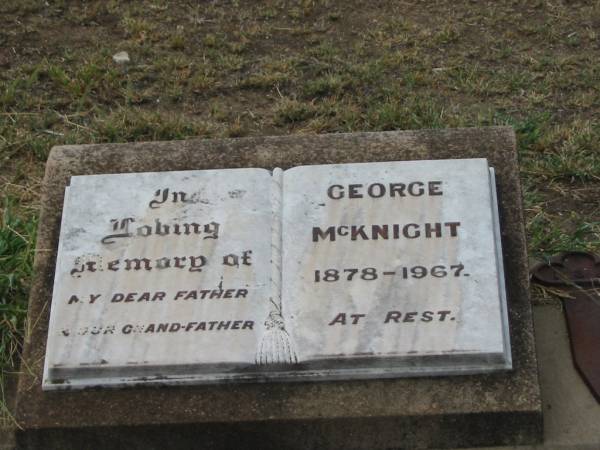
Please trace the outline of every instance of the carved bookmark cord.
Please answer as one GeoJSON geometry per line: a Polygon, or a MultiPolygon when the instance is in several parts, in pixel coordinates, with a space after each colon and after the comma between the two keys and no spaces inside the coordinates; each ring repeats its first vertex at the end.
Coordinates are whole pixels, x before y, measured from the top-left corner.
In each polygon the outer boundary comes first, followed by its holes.
{"type": "Polygon", "coordinates": [[[271,291],[270,301],[273,305],[276,311],[281,315],[282,309],[281,299],[282,285],[282,275],[281,271],[282,263],[282,185],[283,170],[275,168],[272,175],[271,194],[271,204],[272,208],[271,223],[271,291]]]}
{"type": "Polygon", "coordinates": [[[282,189],[283,171],[279,168],[275,168],[272,175],[271,194],[272,215],[271,220],[271,288],[269,300],[271,309],[265,323],[266,330],[260,342],[256,357],[256,363],[260,365],[271,364],[288,364],[297,362],[297,357],[289,336],[285,328],[285,324],[282,312],[282,213],[282,189]]]}

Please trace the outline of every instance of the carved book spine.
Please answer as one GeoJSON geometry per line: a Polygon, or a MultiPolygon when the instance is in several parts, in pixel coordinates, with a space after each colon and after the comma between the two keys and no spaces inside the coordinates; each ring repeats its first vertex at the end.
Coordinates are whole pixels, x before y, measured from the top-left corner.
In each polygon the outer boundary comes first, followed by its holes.
{"type": "Polygon", "coordinates": [[[273,169],[270,193],[272,210],[271,219],[271,272],[269,301],[271,308],[265,323],[265,332],[260,342],[255,362],[260,365],[273,364],[288,364],[297,362],[297,357],[289,336],[285,328],[285,323],[282,313],[282,229],[283,193],[283,170],[279,168],[273,169]]]}

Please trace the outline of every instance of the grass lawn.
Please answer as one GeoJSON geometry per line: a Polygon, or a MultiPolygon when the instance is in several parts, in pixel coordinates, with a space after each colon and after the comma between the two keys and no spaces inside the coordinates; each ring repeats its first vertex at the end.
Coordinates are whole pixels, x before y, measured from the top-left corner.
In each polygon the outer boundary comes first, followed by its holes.
{"type": "Polygon", "coordinates": [[[2,0],[0,6],[0,377],[16,369],[35,244],[36,220],[45,161],[52,146],[63,144],[230,137],[302,133],[325,133],[470,126],[513,125],[518,135],[530,256],[539,258],[566,249],[600,250],[600,1],[591,1],[375,1],[167,1],[70,1],[2,0]],[[111,55],[126,50],[132,61],[116,65],[111,55]]]}

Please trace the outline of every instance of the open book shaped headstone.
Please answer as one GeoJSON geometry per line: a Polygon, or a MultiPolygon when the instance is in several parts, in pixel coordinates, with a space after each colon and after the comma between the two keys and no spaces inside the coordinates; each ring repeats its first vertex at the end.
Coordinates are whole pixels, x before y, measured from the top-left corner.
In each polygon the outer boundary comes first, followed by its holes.
{"type": "Polygon", "coordinates": [[[511,369],[511,358],[494,172],[484,158],[301,166],[287,170],[237,169],[74,176],[66,187],[46,354],[43,386],[44,390],[140,384],[178,384],[274,380],[292,381],[462,374],[511,369]]]}

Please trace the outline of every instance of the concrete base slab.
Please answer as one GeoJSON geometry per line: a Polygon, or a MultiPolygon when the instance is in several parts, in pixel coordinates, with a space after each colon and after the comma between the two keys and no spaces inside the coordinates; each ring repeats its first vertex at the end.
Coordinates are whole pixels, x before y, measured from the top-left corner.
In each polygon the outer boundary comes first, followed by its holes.
{"type": "Polygon", "coordinates": [[[600,449],[600,405],[592,395],[573,366],[564,314],[559,304],[534,307],[534,321],[544,416],[544,443],[539,445],[511,447],[495,447],[489,450],[507,450],[511,449],[528,450],[596,450],[600,449]]]}

